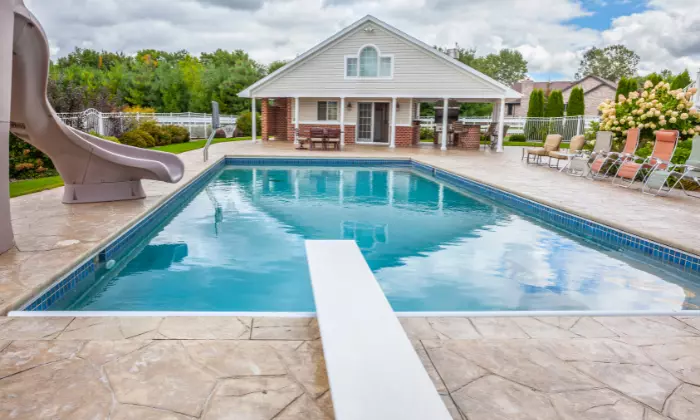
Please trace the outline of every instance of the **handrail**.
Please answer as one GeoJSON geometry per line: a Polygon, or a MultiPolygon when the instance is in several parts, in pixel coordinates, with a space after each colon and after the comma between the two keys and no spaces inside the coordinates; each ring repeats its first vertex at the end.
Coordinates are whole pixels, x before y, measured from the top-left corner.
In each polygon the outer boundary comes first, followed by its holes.
{"type": "Polygon", "coordinates": [[[216,129],[213,129],[212,132],[208,138],[203,149],[203,158],[204,162],[208,162],[208,149],[214,138],[216,133],[216,129]]]}

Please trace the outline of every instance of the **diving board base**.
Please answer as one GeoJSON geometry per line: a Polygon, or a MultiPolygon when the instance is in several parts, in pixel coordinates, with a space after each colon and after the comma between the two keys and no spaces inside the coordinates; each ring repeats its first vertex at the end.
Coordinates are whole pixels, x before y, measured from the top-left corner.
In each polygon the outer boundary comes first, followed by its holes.
{"type": "Polygon", "coordinates": [[[451,417],[383,292],[354,241],[310,240],[305,243],[317,315],[336,420],[386,420],[390,419],[413,420],[450,420],[451,417]]]}

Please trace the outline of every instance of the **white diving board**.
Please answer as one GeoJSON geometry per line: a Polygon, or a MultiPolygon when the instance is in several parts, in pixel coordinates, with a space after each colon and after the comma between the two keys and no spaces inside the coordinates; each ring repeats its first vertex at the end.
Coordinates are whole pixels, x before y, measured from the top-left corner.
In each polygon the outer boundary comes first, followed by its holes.
{"type": "Polygon", "coordinates": [[[336,420],[452,420],[450,415],[440,397],[394,312],[355,242],[337,240],[310,240],[305,243],[319,325],[336,420]]]}

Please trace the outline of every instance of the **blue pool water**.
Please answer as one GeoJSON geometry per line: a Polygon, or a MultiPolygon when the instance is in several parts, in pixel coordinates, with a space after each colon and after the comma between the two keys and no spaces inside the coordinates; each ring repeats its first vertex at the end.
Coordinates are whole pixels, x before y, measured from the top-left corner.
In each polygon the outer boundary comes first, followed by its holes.
{"type": "Polygon", "coordinates": [[[305,239],[355,239],[396,311],[552,310],[659,310],[698,309],[699,280],[688,274],[653,262],[640,255],[622,253],[557,229],[478,196],[463,193],[406,169],[332,168],[259,168],[227,167],[178,212],[121,258],[111,270],[101,267],[89,289],[75,290],[49,309],[58,310],[314,311],[314,306],[304,247],[305,239]]]}

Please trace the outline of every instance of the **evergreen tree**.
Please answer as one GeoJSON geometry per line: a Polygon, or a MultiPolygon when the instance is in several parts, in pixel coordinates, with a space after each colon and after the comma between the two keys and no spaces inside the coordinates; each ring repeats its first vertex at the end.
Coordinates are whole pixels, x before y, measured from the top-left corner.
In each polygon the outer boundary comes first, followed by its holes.
{"type": "Polygon", "coordinates": [[[530,95],[527,117],[544,117],[544,92],[540,89],[534,89],[530,95]]]}
{"type": "Polygon", "coordinates": [[[639,87],[638,88],[638,83],[636,78],[631,78],[627,80],[627,89],[626,87],[627,92],[628,92],[626,96],[628,96],[630,92],[633,92],[638,91],[639,87]]]}
{"type": "Polygon", "coordinates": [[[573,88],[571,93],[569,99],[567,110],[567,116],[577,116],[584,115],[585,111],[584,92],[581,87],[578,86],[573,88]]]}
{"type": "Polygon", "coordinates": [[[615,94],[615,101],[618,101],[619,96],[623,94],[627,98],[629,91],[629,81],[626,77],[622,77],[618,82],[617,88],[615,94]]]}
{"type": "Polygon", "coordinates": [[[660,75],[656,73],[652,73],[648,75],[647,76],[645,79],[651,81],[654,86],[663,81],[664,81],[663,77],[660,75]]]}
{"type": "Polygon", "coordinates": [[[687,70],[684,70],[684,71],[674,78],[671,85],[671,90],[682,89],[688,86],[692,81],[687,70]]]}
{"type": "Polygon", "coordinates": [[[546,113],[545,116],[550,118],[563,117],[564,113],[564,109],[563,96],[560,90],[555,90],[550,93],[546,109],[546,113]]]}

